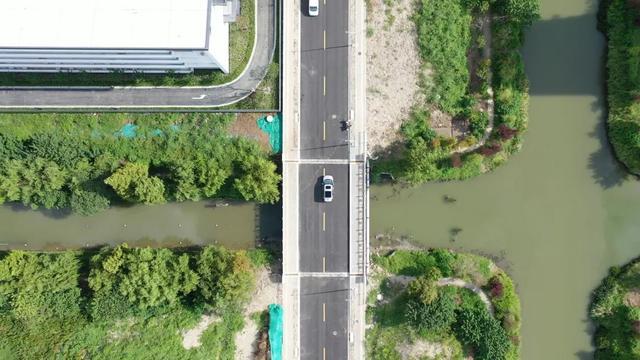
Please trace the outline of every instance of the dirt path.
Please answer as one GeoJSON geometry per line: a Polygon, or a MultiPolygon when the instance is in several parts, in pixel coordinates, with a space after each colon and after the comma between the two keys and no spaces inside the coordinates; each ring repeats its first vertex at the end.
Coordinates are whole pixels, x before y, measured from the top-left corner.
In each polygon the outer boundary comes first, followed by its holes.
{"type": "Polygon", "coordinates": [[[250,318],[253,313],[260,312],[268,309],[268,304],[281,303],[281,295],[282,289],[280,276],[272,274],[273,273],[265,268],[259,271],[256,277],[256,288],[251,296],[251,300],[245,309],[245,327],[237,334],[235,339],[236,349],[235,360],[246,360],[253,359],[259,330],[256,323],[250,318]]]}
{"type": "Polygon", "coordinates": [[[416,28],[410,17],[414,12],[415,0],[396,0],[391,2],[380,0],[370,0],[368,8],[367,27],[367,127],[368,145],[371,153],[375,153],[383,150],[394,143],[400,140],[399,129],[402,122],[408,118],[412,107],[420,101],[421,95],[419,84],[421,69],[421,63],[418,50],[416,28]]]}
{"type": "MultiPolygon", "coordinates": [[[[487,91],[489,99],[480,100],[478,106],[480,110],[488,114],[489,123],[482,138],[476,143],[470,146],[456,149],[454,153],[462,154],[474,151],[485,145],[486,141],[489,139],[494,127],[494,109],[493,90],[491,85],[487,91]]],[[[483,36],[485,40],[485,46],[483,47],[482,58],[483,61],[490,60],[492,59],[492,42],[491,19],[491,14],[489,13],[481,16],[478,21],[483,36]]],[[[488,74],[488,84],[493,84],[492,83],[492,74],[491,67],[489,67],[488,74]]]]}
{"type": "Polygon", "coordinates": [[[182,344],[185,349],[189,349],[201,346],[200,338],[203,332],[212,324],[220,321],[220,318],[214,315],[203,314],[199,323],[193,328],[183,332],[182,334],[183,338],[182,344]]]}

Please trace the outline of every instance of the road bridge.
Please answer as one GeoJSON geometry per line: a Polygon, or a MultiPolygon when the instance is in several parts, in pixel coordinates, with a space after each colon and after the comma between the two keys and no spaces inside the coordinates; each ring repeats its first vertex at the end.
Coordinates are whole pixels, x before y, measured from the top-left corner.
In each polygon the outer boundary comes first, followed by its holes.
{"type": "Polygon", "coordinates": [[[365,6],[363,0],[320,0],[319,17],[308,17],[307,1],[294,0],[283,3],[283,110],[284,126],[283,149],[283,273],[285,321],[284,359],[364,359],[364,317],[366,293],[366,272],[368,260],[368,190],[366,144],[365,6]],[[320,182],[323,175],[332,175],[335,181],[334,200],[328,204],[322,201],[320,182]]]}

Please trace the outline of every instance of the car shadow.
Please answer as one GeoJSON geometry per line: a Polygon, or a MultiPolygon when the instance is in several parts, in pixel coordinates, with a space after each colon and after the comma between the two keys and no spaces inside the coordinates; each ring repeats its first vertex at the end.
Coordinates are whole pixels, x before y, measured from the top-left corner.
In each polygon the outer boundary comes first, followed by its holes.
{"type": "Polygon", "coordinates": [[[319,177],[318,177],[316,182],[314,186],[314,201],[319,203],[324,202],[323,189],[323,183],[322,185],[323,177],[321,176],[319,177]]]}

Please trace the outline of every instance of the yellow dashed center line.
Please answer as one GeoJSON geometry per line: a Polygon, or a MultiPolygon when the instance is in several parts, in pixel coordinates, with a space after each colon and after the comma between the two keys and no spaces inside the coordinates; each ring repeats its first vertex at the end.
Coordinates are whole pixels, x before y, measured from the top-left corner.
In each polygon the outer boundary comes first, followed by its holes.
{"type": "Polygon", "coordinates": [[[323,96],[326,96],[326,75],[323,75],[323,96]]]}
{"type": "Polygon", "coordinates": [[[324,30],[323,33],[323,48],[326,49],[326,30],[324,30]]]}
{"type": "Polygon", "coordinates": [[[326,121],[323,121],[323,141],[326,141],[326,121]]]}
{"type": "Polygon", "coordinates": [[[327,213],[323,212],[322,219],[322,230],[325,231],[326,231],[326,214],[327,213]]]}
{"type": "Polygon", "coordinates": [[[323,303],[322,308],[322,321],[325,322],[326,322],[326,303],[323,303]]]}

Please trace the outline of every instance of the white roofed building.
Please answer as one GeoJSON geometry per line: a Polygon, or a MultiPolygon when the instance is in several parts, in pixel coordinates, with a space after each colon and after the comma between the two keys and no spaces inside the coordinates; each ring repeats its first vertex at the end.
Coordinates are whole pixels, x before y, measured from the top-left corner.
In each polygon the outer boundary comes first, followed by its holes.
{"type": "Polygon", "coordinates": [[[7,0],[0,2],[0,72],[108,72],[115,71],[160,73],[164,72],[187,73],[197,69],[218,69],[229,73],[229,21],[233,21],[239,10],[238,0],[7,0]]]}

